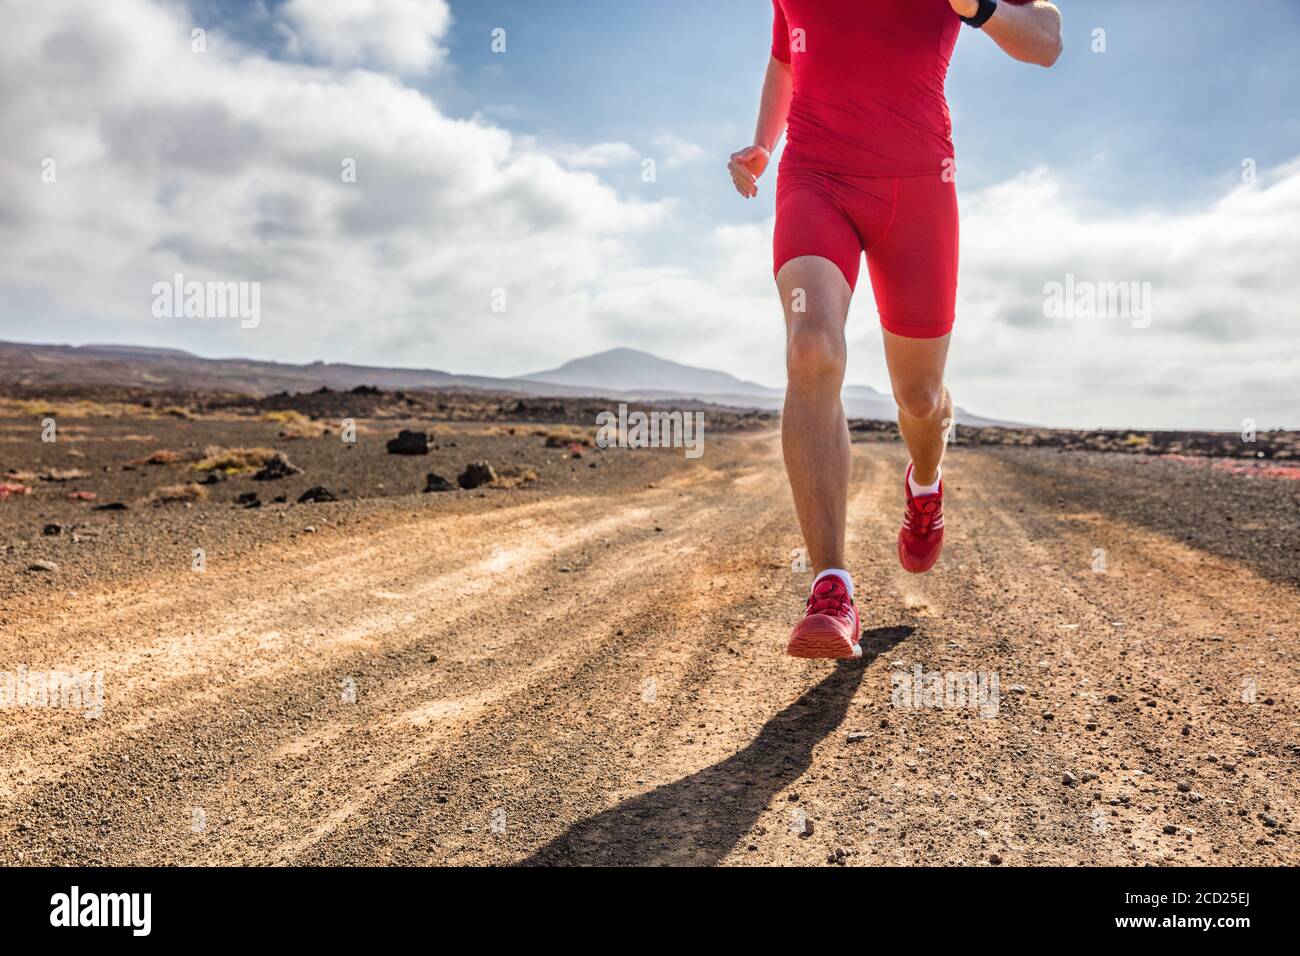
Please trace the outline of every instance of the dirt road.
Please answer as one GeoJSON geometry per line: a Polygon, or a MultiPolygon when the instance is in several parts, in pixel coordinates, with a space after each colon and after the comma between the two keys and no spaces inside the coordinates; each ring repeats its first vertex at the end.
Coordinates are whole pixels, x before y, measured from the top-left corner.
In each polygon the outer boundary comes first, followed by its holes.
{"type": "MultiPolygon", "coordinates": [[[[862,663],[799,662],[782,655],[810,576],[791,568],[798,541],[774,435],[716,438],[705,457],[617,495],[587,489],[519,503],[495,498],[473,513],[415,511],[400,497],[355,524],[326,528],[215,563],[204,573],[140,571],[70,594],[24,596],[5,611],[6,662],[104,672],[103,716],[34,707],[0,710],[0,862],[151,864],[819,864],[925,864],[1300,864],[1300,726],[1294,550],[1262,554],[1229,541],[1197,543],[1198,529],[1221,501],[1190,483],[1175,503],[1189,534],[1170,533],[1164,483],[1082,456],[955,450],[950,461],[949,545],[941,565],[924,579],[904,575],[893,556],[904,451],[897,445],[856,446],[849,551],[867,631],[862,663]],[[911,674],[922,672],[996,674],[1000,691],[993,717],[969,706],[897,706],[892,675],[911,674]]],[[[1296,514],[1239,516],[1275,527],[1293,544],[1296,514]]]]}

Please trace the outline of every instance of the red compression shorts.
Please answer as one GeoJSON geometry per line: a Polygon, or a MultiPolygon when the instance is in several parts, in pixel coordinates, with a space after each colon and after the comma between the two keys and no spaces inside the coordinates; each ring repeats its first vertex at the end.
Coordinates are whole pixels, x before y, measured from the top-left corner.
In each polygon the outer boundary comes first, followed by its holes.
{"type": "Polygon", "coordinates": [[[950,333],[954,323],[958,268],[959,224],[955,185],[941,174],[895,177],[851,177],[783,166],[778,175],[774,245],[774,274],[793,258],[818,255],[839,267],[851,289],[855,287],[864,250],[881,324],[890,333],[913,338],[935,338],[950,333]]]}

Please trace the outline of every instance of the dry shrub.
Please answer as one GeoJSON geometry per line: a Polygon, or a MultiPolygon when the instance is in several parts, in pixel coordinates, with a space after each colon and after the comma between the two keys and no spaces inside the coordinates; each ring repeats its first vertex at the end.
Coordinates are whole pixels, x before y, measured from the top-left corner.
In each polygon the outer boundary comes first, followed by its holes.
{"type": "Polygon", "coordinates": [[[50,469],[39,474],[39,479],[50,482],[64,482],[87,477],[87,472],[76,469],[50,469]]]}
{"type": "Polygon", "coordinates": [[[313,420],[307,416],[295,410],[275,410],[262,413],[261,420],[282,425],[281,436],[292,439],[321,437],[329,431],[328,425],[323,422],[313,420]]]}
{"type": "Polygon", "coordinates": [[[564,448],[571,444],[576,444],[585,447],[590,447],[594,444],[595,430],[578,426],[568,425],[553,425],[535,430],[532,434],[546,438],[545,447],[556,448],[564,448]]]}
{"type": "Polygon", "coordinates": [[[230,475],[258,469],[277,454],[275,450],[262,447],[243,447],[225,448],[218,446],[208,446],[204,452],[204,457],[193,466],[196,471],[222,471],[230,475]]]}
{"type": "Polygon", "coordinates": [[[190,483],[165,486],[154,490],[149,497],[149,501],[155,504],[159,504],[175,502],[197,502],[206,500],[208,494],[207,489],[196,483],[190,483]]]}
{"type": "Polygon", "coordinates": [[[182,460],[186,457],[181,453],[165,449],[159,449],[145,456],[131,460],[128,464],[135,465],[170,465],[182,460]]]}
{"type": "Polygon", "coordinates": [[[539,475],[531,468],[510,468],[498,474],[497,478],[491,483],[491,487],[498,488],[510,489],[532,484],[539,481],[539,475]]]}
{"type": "Polygon", "coordinates": [[[139,405],[123,403],[102,403],[86,400],[36,400],[0,398],[0,417],[50,417],[70,419],[81,418],[115,418],[151,415],[151,410],[139,405]]]}
{"type": "Polygon", "coordinates": [[[291,422],[304,421],[308,420],[306,416],[295,410],[272,410],[264,412],[261,416],[262,421],[285,424],[291,422]]]}

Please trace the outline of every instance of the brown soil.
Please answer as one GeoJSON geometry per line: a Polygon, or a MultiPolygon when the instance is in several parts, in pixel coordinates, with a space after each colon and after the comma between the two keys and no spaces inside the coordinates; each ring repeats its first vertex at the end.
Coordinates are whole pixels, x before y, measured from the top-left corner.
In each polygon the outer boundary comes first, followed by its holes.
{"type": "Polygon", "coordinates": [[[335,436],[279,441],[274,423],[123,419],[87,424],[78,441],[5,454],[5,469],[84,468],[100,501],[126,500],[128,512],[93,512],[65,497],[82,483],[32,480],[33,493],[0,501],[4,554],[0,671],[71,669],[104,672],[103,716],[33,706],[0,710],[0,864],[516,864],[956,864],[1300,864],[1300,679],[1295,548],[1300,482],[1193,471],[1162,458],[957,446],[949,459],[948,547],[927,577],[906,576],[893,557],[904,449],[893,443],[855,445],[849,553],[866,629],[864,661],[841,665],[791,660],[782,652],[810,579],[791,564],[799,542],[774,432],[711,435],[698,462],[671,451],[546,449],[543,437],[460,424],[427,459],[384,455],[398,421],[373,427],[347,452],[335,436]],[[272,483],[236,476],[198,503],[146,504],[152,489],[189,482],[188,463],[120,467],[158,448],[197,453],[210,444],[277,447],[304,472],[272,483]],[[894,707],[891,674],[924,671],[997,673],[1001,692],[996,717],[963,707],[894,707]],[[477,458],[538,471],[538,481],[521,487],[419,494],[428,470],[449,478],[477,458]],[[344,501],[293,504],[312,485],[326,485],[344,501]],[[232,500],[251,489],[269,504],[249,511],[232,500]],[[193,548],[205,549],[206,571],[192,571],[193,548]],[[59,570],[27,571],[38,558],[59,570]]]}

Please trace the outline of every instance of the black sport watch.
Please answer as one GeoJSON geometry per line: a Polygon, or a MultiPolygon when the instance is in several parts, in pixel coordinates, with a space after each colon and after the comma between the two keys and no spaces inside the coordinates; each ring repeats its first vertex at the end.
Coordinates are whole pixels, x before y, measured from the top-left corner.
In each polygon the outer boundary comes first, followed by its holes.
{"type": "Polygon", "coordinates": [[[997,0],[978,0],[979,9],[975,15],[970,17],[960,17],[966,24],[975,28],[981,28],[993,15],[997,8],[997,0]]]}

